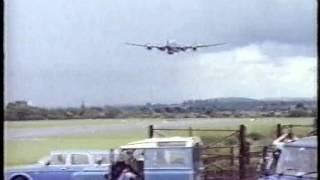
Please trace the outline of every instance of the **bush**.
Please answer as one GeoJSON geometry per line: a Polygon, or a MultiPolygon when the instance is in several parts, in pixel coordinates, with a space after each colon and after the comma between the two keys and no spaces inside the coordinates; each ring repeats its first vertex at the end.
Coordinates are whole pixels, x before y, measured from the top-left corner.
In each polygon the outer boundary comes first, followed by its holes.
{"type": "Polygon", "coordinates": [[[228,146],[231,145],[236,145],[238,141],[237,139],[233,138],[228,138],[230,139],[226,139],[224,144],[228,146]]]}
{"type": "Polygon", "coordinates": [[[248,138],[252,138],[251,139],[256,141],[259,140],[263,139],[264,137],[264,136],[256,132],[252,132],[248,134],[248,138]]]}

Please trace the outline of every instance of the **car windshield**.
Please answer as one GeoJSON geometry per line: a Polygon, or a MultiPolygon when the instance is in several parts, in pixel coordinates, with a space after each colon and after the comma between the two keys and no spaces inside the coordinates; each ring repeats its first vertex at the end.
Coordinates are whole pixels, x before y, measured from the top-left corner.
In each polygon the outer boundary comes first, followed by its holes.
{"type": "Polygon", "coordinates": [[[145,167],[148,168],[190,168],[192,165],[192,152],[191,148],[172,148],[168,149],[162,148],[158,148],[160,149],[149,149],[145,150],[145,167]]]}
{"type": "Polygon", "coordinates": [[[317,149],[315,148],[299,147],[285,147],[281,152],[279,160],[276,171],[278,173],[290,175],[294,175],[301,174],[309,173],[309,175],[314,175],[317,171],[317,149]]]}

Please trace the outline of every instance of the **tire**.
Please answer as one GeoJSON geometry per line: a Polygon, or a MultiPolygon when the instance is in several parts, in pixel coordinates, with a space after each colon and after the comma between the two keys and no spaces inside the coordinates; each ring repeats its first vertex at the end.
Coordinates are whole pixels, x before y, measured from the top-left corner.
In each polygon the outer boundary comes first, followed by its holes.
{"type": "Polygon", "coordinates": [[[10,179],[13,180],[30,180],[28,178],[22,175],[17,175],[19,176],[16,176],[10,179]]]}

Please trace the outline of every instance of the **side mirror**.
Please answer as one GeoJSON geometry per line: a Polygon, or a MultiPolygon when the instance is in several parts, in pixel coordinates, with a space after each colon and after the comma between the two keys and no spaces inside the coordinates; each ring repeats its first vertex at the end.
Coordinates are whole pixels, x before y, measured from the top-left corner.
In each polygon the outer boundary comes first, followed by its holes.
{"type": "Polygon", "coordinates": [[[272,156],[273,154],[273,158],[278,159],[281,153],[281,150],[279,149],[275,149],[277,150],[273,151],[272,156]]]}
{"type": "Polygon", "coordinates": [[[98,159],[94,162],[98,165],[101,165],[103,161],[102,159],[98,159]]]}
{"type": "Polygon", "coordinates": [[[50,160],[40,160],[38,163],[44,166],[46,166],[50,165],[50,160]]]}
{"type": "Polygon", "coordinates": [[[263,173],[261,173],[265,176],[270,176],[272,173],[273,172],[269,169],[264,169],[263,173]]]}
{"type": "Polygon", "coordinates": [[[46,167],[47,166],[51,164],[50,160],[49,160],[45,162],[46,167]]]}

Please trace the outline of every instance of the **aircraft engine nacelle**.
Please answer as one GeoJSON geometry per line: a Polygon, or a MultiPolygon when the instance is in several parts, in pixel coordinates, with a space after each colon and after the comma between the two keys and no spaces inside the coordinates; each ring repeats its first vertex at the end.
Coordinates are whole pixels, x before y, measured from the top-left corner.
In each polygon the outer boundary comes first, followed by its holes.
{"type": "Polygon", "coordinates": [[[147,47],[146,46],[147,50],[152,50],[152,47],[147,47]]]}
{"type": "Polygon", "coordinates": [[[197,51],[197,48],[192,48],[193,51],[197,51]]]}
{"type": "Polygon", "coordinates": [[[161,48],[157,48],[161,51],[165,51],[165,48],[159,47],[161,48]]]}

